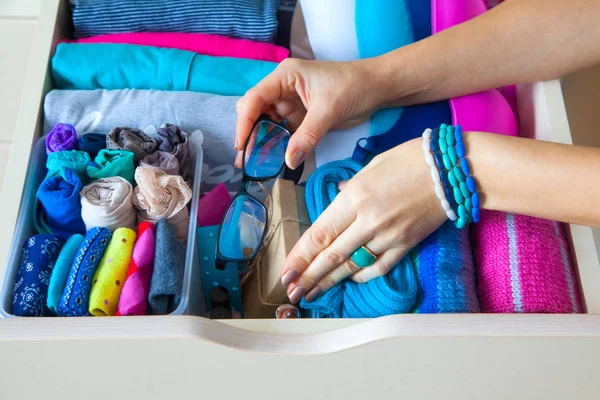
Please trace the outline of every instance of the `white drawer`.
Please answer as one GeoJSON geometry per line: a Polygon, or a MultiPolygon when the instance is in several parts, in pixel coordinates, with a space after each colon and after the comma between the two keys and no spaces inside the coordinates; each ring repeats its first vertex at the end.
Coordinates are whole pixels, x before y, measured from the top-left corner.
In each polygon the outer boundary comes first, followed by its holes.
{"type": "MultiPolygon", "coordinates": [[[[447,393],[449,398],[458,393],[476,398],[508,398],[512,395],[527,398],[558,398],[572,392],[560,382],[577,382],[581,399],[598,392],[600,369],[591,365],[591,357],[600,358],[600,312],[600,235],[590,228],[570,225],[573,252],[579,277],[582,296],[588,315],[499,315],[486,314],[442,315],[397,315],[371,320],[241,320],[213,321],[198,317],[69,318],[49,318],[0,320],[0,351],[2,358],[17,359],[22,354],[40,354],[37,379],[53,387],[86,389],[85,372],[75,371],[91,359],[112,369],[111,385],[96,385],[97,392],[86,391],[90,398],[107,398],[120,388],[125,395],[140,387],[159,397],[197,392],[201,395],[223,391],[242,396],[262,390],[260,398],[284,397],[290,399],[312,397],[336,398],[335,394],[344,393],[344,398],[362,398],[376,394],[420,394],[425,397],[447,393]],[[560,355],[568,368],[553,367],[553,354],[560,355]],[[82,377],[60,382],[61,374],[69,371],[82,377]],[[576,380],[582,371],[588,371],[587,380],[576,380]],[[112,356],[119,357],[117,362],[101,361],[112,356]],[[547,371],[547,378],[531,371],[547,371]],[[59,361],[66,351],[70,361],[59,361]],[[594,338],[594,346],[583,338],[594,338]],[[501,375],[511,366],[510,375],[501,375]]],[[[57,41],[70,35],[69,0],[45,0],[37,27],[11,154],[0,200],[1,216],[0,235],[0,285],[17,215],[31,148],[41,133],[43,96],[52,88],[48,69],[51,53],[57,41]]],[[[559,81],[520,85],[518,90],[522,129],[531,137],[565,143],[572,143],[559,81]]],[[[0,363],[0,391],[22,390],[27,383],[25,363],[16,361],[13,366],[0,363]]],[[[42,385],[24,388],[30,395],[45,393],[42,385]]]]}

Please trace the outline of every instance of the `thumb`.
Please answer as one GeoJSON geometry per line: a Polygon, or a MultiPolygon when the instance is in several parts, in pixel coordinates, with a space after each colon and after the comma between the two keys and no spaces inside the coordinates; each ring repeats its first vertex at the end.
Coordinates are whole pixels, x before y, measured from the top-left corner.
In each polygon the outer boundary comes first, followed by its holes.
{"type": "Polygon", "coordinates": [[[331,115],[324,111],[328,108],[315,105],[309,109],[302,123],[291,137],[287,148],[286,159],[286,163],[290,169],[296,169],[304,160],[307,154],[314,150],[314,149],[325,134],[333,125],[335,121],[331,115]]]}

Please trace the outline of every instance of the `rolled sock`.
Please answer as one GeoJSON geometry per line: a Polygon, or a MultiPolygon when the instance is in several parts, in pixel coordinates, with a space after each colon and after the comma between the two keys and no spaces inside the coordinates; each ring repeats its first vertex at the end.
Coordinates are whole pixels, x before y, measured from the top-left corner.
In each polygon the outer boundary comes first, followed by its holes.
{"type": "Polygon", "coordinates": [[[88,154],[82,151],[72,150],[56,151],[49,154],[47,159],[46,166],[48,170],[47,177],[58,176],[62,168],[65,167],[70,169],[75,172],[83,184],[88,183],[87,167],[91,160],[88,154]]]}
{"type": "Polygon", "coordinates": [[[179,165],[179,174],[187,180],[189,176],[190,163],[188,134],[176,125],[170,124],[163,124],[157,131],[157,140],[159,143],[158,150],[173,154],[177,158],[179,165]]]}
{"type": "Polygon", "coordinates": [[[156,151],[156,152],[145,157],[140,161],[140,167],[152,167],[157,168],[170,175],[179,175],[179,163],[177,159],[173,154],[166,152],[160,151],[156,151]]]}
{"type": "Polygon", "coordinates": [[[87,133],[79,138],[79,149],[84,152],[88,153],[91,158],[95,158],[100,151],[101,150],[106,148],[106,135],[98,133],[87,133]]]}
{"type": "Polygon", "coordinates": [[[133,249],[136,238],[136,234],[133,230],[126,228],[120,228],[115,231],[97,270],[94,277],[90,294],[89,305],[89,313],[96,316],[112,316],[116,313],[122,288],[125,281],[129,265],[131,261],[133,249]]]}
{"type": "Polygon", "coordinates": [[[80,193],[81,203],[81,214],[87,229],[95,227],[104,227],[114,231],[122,227],[133,229],[136,225],[136,211],[133,205],[133,187],[128,181],[121,177],[102,178],[83,188],[80,193]]]}
{"type": "Polygon", "coordinates": [[[75,129],[71,124],[57,123],[49,133],[46,139],[46,153],[48,154],[59,151],[68,150],[78,150],[78,141],[75,129]]]}
{"type": "Polygon", "coordinates": [[[28,239],[23,245],[21,252],[21,261],[18,268],[13,289],[12,314],[16,316],[47,316],[51,314],[46,306],[46,302],[48,287],[53,269],[59,255],[61,248],[64,243],[64,239],[57,235],[47,234],[38,234],[28,239]]]}
{"type": "Polygon", "coordinates": [[[176,310],[181,300],[183,285],[183,275],[185,266],[186,256],[185,246],[178,240],[175,234],[175,228],[164,219],[158,222],[156,226],[156,241],[154,267],[151,280],[150,288],[149,301],[152,314],[157,315],[163,315],[171,313],[176,310]]]}
{"type": "Polygon", "coordinates": [[[158,147],[157,141],[147,135],[142,131],[138,129],[125,127],[118,127],[111,130],[107,136],[107,149],[116,150],[127,150],[133,152],[135,157],[135,161],[138,162],[146,156],[155,152],[158,147]]]}
{"type": "Polygon", "coordinates": [[[162,219],[166,219],[175,227],[178,239],[183,242],[186,243],[189,221],[189,212],[186,206],[192,197],[192,191],[181,176],[172,175],[168,175],[156,168],[149,168],[137,167],[135,174],[135,178],[138,185],[134,190],[133,203],[138,210],[138,222],[156,222],[162,219]]]}
{"type": "Polygon", "coordinates": [[[68,238],[61,250],[51,275],[48,289],[47,302],[47,307],[52,313],[57,314],[60,301],[62,295],[69,275],[70,270],[79,249],[84,240],[83,236],[79,234],[76,234],[68,238]]]}
{"type": "Polygon", "coordinates": [[[203,227],[217,225],[221,224],[223,218],[231,202],[231,197],[225,183],[220,183],[209,192],[199,199],[198,214],[198,226],[203,227]]]}
{"type": "Polygon", "coordinates": [[[39,188],[37,194],[37,202],[35,207],[34,224],[39,233],[54,233],[59,235],[66,239],[75,233],[84,234],[86,230],[84,222],[81,216],[81,203],[79,197],[79,193],[83,187],[81,182],[78,177],[71,169],[62,167],[60,176],[54,176],[45,178],[39,188]]]}
{"type": "Polygon", "coordinates": [[[114,177],[118,176],[124,178],[132,184],[134,183],[134,172],[135,168],[134,163],[134,155],[131,151],[123,150],[110,150],[104,149],[99,152],[95,159],[93,164],[88,165],[86,170],[89,177],[92,181],[103,178],[114,177]]]}
{"type": "Polygon", "coordinates": [[[126,279],[121,294],[116,315],[145,315],[147,311],[147,307],[150,285],[154,263],[155,251],[155,225],[149,222],[143,222],[138,225],[137,232],[137,240],[134,246],[131,262],[128,269],[126,279]]]}
{"type": "Polygon", "coordinates": [[[86,235],[84,240],[79,249],[76,257],[71,268],[59,306],[59,315],[64,316],[84,316],[88,314],[89,296],[93,277],[109,243],[112,236],[112,232],[105,228],[96,227],[89,230],[86,235]]]}

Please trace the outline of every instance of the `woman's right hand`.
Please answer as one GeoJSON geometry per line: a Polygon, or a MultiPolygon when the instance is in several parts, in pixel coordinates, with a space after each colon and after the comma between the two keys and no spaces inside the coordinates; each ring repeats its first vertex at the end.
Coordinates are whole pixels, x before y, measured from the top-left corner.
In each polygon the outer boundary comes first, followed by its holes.
{"type": "MultiPolygon", "coordinates": [[[[261,113],[266,113],[277,119],[287,118],[291,128],[296,130],[288,145],[286,159],[288,167],[295,169],[316,146],[322,137],[331,129],[341,129],[358,124],[371,115],[381,102],[382,96],[373,79],[374,73],[371,60],[362,60],[350,62],[326,62],[295,59],[286,59],[269,75],[256,86],[248,91],[237,103],[238,116],[236,130],[235,149],[241,152],[253,126],[261,113]]],[[[238,154],[237,164],[242,160],[238,154]]]]}

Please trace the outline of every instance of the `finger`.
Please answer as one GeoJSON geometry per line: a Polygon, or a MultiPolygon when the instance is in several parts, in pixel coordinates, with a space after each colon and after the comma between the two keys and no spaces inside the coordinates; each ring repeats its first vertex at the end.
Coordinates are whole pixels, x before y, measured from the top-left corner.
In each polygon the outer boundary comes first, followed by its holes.
{"type": "MultiPolygon", "coordinates": [[[[318,298],[320,295],[361,269],[349,259],[341,265],[337,267],[328,274],[323,277],[305,296],[306,301],[310,302],[318,298]]],[[[297,300],[295,296],[293,300],[297,300]]]]}
{"type": "MultiPolygon", "coordinates": [[[[333,270],[343,265],[348,266],[348,260],[351,254],[364,243],[370,240],[370,230],[365,228],[360,222],[356,221],[347,228],[327,247],[321,251],[288,288],[288,293],[291,297],[292,293],[298,294],[300,291],[303,294],[308,290],[313,287],[322,279],[333,270]]],[[[383,252],[385,249],[378,249],[372,251],[383,252]]],[[[347,273],[355,272],[354,268],[347,273]]]]}
{"type": "Polygon", "coordinates": [[[241,150],[247,139],[255,122],[263,111],[265,111],[278,100],[282,92],[280,68],[277,68],[243,96],[236,105],[238,116],[236,124],[236,129],[235,150],[241,150]]]}
{"type": "Polygon", "coordinates": [[[375,278],[385,275],[395,267],[405,254],[406,252],[400,249],[395,248],[387,251],[379,256],[374,264],[368,267],[364,268],[352,275],[351,279],[358,283],[365,283],[375,278]]]}
{"type": "Polygon", "coordinates": [[[243,153],[242,151],[238,151],[236,155],[234,166],[237,168],[242,168],[242,163],[243,153]]]}
{"type": "Polygon", "coordinates": [[[289,168],[294,169],[300,165],[304,160],[307,154],[313,150],[324,135],[331,127],[335,121],[331,113],[328,112],[329,108],[318,104],[314,104],[309,108],[305,117],[301,124],[291,138],[289,142],[286,154],[286,162],[289,168]]]}
{"type": "Polygon", "coordinates": [[[282,270],[282,285],[287,286],[295,280],[321,251],[329,246],[356,218],[356,213],[349,203],[346,196],[338,195],[330,205],[319,217],[315,222],[301,237],[288,255],[284,263],[282,270]]]}

